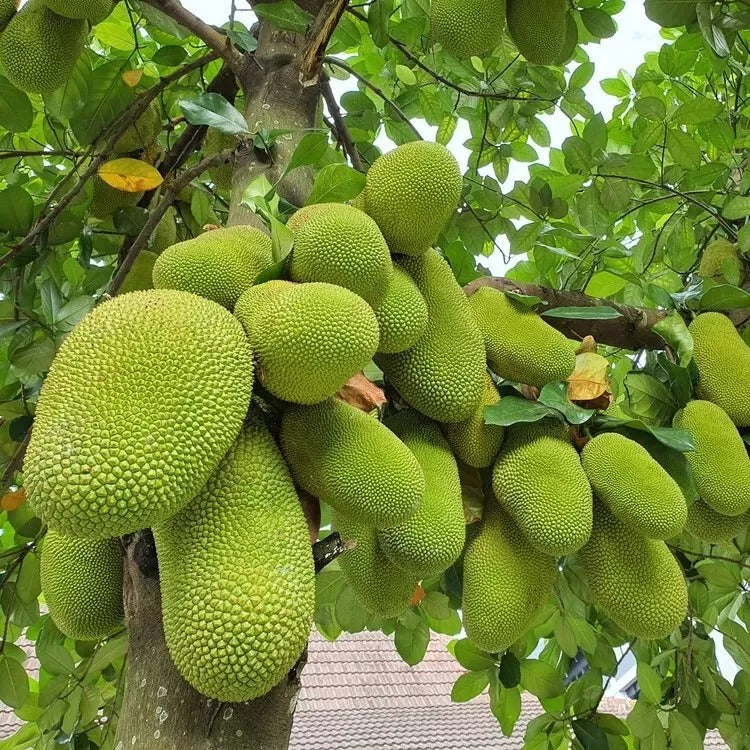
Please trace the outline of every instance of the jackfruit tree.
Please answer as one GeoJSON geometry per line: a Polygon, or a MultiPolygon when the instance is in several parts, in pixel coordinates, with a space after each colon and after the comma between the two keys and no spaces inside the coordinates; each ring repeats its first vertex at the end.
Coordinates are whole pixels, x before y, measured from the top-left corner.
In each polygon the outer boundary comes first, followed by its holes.
{"type": "MultiPolygon", "coordinates": [[[[330,642],[361,631],[380,631],[409,666],[446,647],[463,672],[450,693],[454,702],[481,701],[503,733],[530,750],[693,750],[722,740],[732,750],[750,749],[750,184],[745,153],[750,139],[750,16],[742,0],[424,0],[225,2],[165,0],[10,0],[0,3],[0,698],[15,724],[0,724],[0,750],[285,750],[306,745],[293,726],[313,629],[330,642]],[[604,708],[632,667],[636,700],[620,718],[604,708]],[[522,694],[537,696],[540,716],[521,729],[522,694]]],[[[362,734],[362,750],[384,745],[362,734]]]]}

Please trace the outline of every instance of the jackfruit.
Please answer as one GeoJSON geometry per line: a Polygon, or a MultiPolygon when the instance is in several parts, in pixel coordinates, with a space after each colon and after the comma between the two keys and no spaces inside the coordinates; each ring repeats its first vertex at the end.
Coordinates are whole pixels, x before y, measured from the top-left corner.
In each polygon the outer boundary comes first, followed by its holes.
{"type": "Polygon", "coordinates": [[[3,31],[7,26],[10,21],[17,13],[20,0],[0,0],[0,31],[3,31]]]}
{"type": "Polygon", "coordinates": [[[556,559],[533,548],[528,542],[509,516],[493,499],[487,503],[478,531],[471,534],[464,555],[463,595],[462,600],[463,622],[468,638],[479,648],[492,653],[504,651],[521,637],[530,626],[552,591],[557,571],[556,559]]]}
{"type": "Polygon", "coordinates": [[[296,287],[296,283],[281,279],[273,279],[251,287],[242,294],[235,307],[235,314],[241,321],[247,331],[254,331],[263,326],[267,315],[268,308],[276,297],[296,287]]]}
{"type": "Polygon", "coordinates": [[[738,245],[724,238],[720,238],[710,243],[706,248],[701,258],[698,273],[701,277],[713,279],[717,281],[725,281],[727,275],[734,276],[740,281],[742,280],[742,261],[738,245]]]}
{"type": "Polygon", "coordinates": [[[503,427],[498,425],[486,424],[484,420],[484,408],[500,402],[500,395],[490,375],[485,372],[484,381],[484,393],[483,398],[479,406],[470,418],[462,422],[444,425],[443,431],[457,457],[465,463],[474,468],[485,468],[491,465],[498,453],[503,442],[505,431],[503,427]]]}
{"type": "Polygon", "coordinates": [[[93,180],[93,195],[90,210],[91,216],[101,219],[105,219],[111,216],[119,209],[136,206],[143,196],[144,192],[128,192],[119,190],[108,185],[102,178],[97,175],[93,180]]]}
{"type": "Polygon", "coordinates": [[[575,368],[575,352],[568,339],[560,332],[550,326],[532,310],[512,301],[502,292],[490,287],[481,287],[469,297],[469,305],[483,337],[490,369],[498,375],[509,380],[541,388],[549,382],[566,380],[575,368]]]}
{"type": "Polygon", "coordinates": [[[374,309],[380,332],[379,353],[397,353],[411,348],[427,329],[428,319],[428,309],[425,301],[411,277],[400,266],[395,265],[387,283],[383,298],[374,309]]]}
{"type": "Polygon", "coordinates": [[[114,153],[119,154],[145,150],[155,142],[161,129],[161,113],[158,101],[153,101],[128,129],[118,138],[113,147],[114,153]]]}
{"type": "Polygon", "coordinates": [[[438,426],[410,410],[404,410],[385,423],[402,441],[417,459],[425,477],[425,494],[418,511],[410,518],[399,525],[381,530],[378,535],[381,549],[393,564],[410,574],[421,577],[442,573],[458,559],[465,544],[465,523],[460,480],[456,461],[438,426]]]}
{"type": "Polygon", "coordinates": [[[508,512],[531,544],[541,551],[551,555],[565,555],[581,548],[590,536],[592,525],[593,500],[591,488],[581,465],[578,453],[571,443],[566,427],[555,419],[547,418],[535,423],[517,423],[506,429],[505,441],[493,469],[493,490],[498,501],[508,512]]]}
{"type": "Polygon", "coordinates": [[[260,273],[273,263],[271,238],[251,226],[232,226],[206,232],[196,237],[173,245],[162,252],[155,264],[153,278],[155,288],[177,289],[194,293],[232,309],[242,293],[251,287],[260,273]]]}
{"type": "Polygon", "coordinates": [[[485,369],[485,353],[480,334],[471,315],[466,298],[447,263],[437,251],[431,249],[419,258],[401,258],[400,263],[415,282],[427,305],[428,323],[426,331],[410,349],[396,354],[383,353],[376,355],[376,361],[387,377],[409,404],[430,418],[440,422],[459,422],[470,418],[482,399],[485,369]]]}
{"type": "Polygon", "coordinates": [[[441,43],[443,47],[457,57],[467,59],[473,56],[480,56],[493,50],[501,41],[505,22],[505,0],[472,0],[468,3],[464,0],[432,0],[430,12],[431,31],[434,41],[441,43]]]}
{"type": "Polygon", "coordinates": [[[41,391],[23,472],[30,506],[52,529],[72,536],[94,538],[113,537],[145,528],[175,513],[199,491],[240,430],[250,399],[253,373],[251,353],[241,326],[227,311],[214,303],[182,291],[152,290],[118,296],[96,307],[77,325],[60,348],[41,391]]]}
{"type": "Polygon", "coordinates": [[[687,611],[687,588],[681,568],[663,541],[643,538],[615,518],[602,503],[597,503],[594,516],[594,526],[590,540],[579,552],[579,558],[594,600],[617,625],[630,635],[645,639],[663,638],[669,635],[684,619],[687,611]]]}
{"type": "Polygon", "coordinates": [[[750,523],[750,510],[739,516],[727,516],[717,512],[709,505],[700,499],[689,506],[687,518],[686,530],[699,540],[717,544],[729,541],[742,532],[750,523]]]}
{"type": "Polygon", "coordinates": [[[0,39],[0,63],[6,76],[14,86],[28,93],[48,93],[62,86],[69,78],[84,47],[88,32],[87,21],[65,18],[53,12],[44,4],[44,0],[31,0],[10,20],[0,39]]]}
{"type": "Polygon", "coordinates": [[[511,37],[519,51],[529,63],[541,65],[557,65],[565,46],[566,36],[566,0],[507,0],[507,26],[511,37]]]}
{"type": "MultiPolygon", "coordinates": [[[[219,153],[228,149],[234,149],[237,145],[237,138],[233,135],[227,134],[214,128],[208,128],[204,142],[203,149],[203,154],[205,158],[219,153]]],[[[229,163],[221,166],[214,167],[208,170],[212,181],[220,189],[227,189],[231,187],[233,172],[233,164],[229,163]]]]}
{"type": "Polygon", "coordinates": [[[409,255],[421,255],[433,245],[457,208],[461,193],[462,177],[458,164],[449,150],[440,144],[422,141],[414,141],[402,145],[375,160],[367,173],[365,188],[365,210],[375,220],[393,253],[409,255]]]}
{"type": "Polygon", "coordinates": [[[281,420],[280,442],[296,482],[301,488],[359,522],[378,528],[392,527],[409,519],[419,508],[425,493],[425,476],[415,456],[389,429],[375,418],[341,401],[332,399],[311,407],[293,406],[286,410],[281,420]]]}
{"type": "Polygon", "coordinates": [[[161,254],[164,250],[176,243],[177,237],[176,212],[174,207],[170,206],[165,213],[152,234],[150,248],[153,253],[157,255],[161,254]]]}
{"type": "Polygon", "coordinates": [[[141,291],[153,288],[152,277],[153,268],[158,256],[152,252],[143,250],[137,256],[130,270],[124,280],[117,293],[120,295],[135,291],[141,291]]]}
{"type": "Polygon", "coordinates": [[[372,306],[376,306],[383,298],[392,270],[392,264],[388,246],[374,221],[363,212],[344,204],[319,204],[324,208],[309,216],[293,231],[294,245],[289,264],[289,277],[296,282],[325,282],[343,287],[359,295],[372,306]]]}
{"type": "Polygon", "coordinates": [[[620,521],[642,536],[663,540],[678,535],[684,527],[687,516],[687,503],[677,483],[643,446],[617,433],[610,432],[598,435],[587,443],[581,454],[581,461],[594,493],[620,521]]]}
{"type": "Polygon", "coordinates": [[[72,19],[84,19],[90,21],[94,24],[101,22],[111,13],[114,7],[112,0],[44,0],[44,2],[50,10],[61,16],[72,19]]]}
{"type": "Polygon", "coordinates": [[[719,313],[709,312],[698,315],[688,326],[694,342],[693,358],[699,373],[697,395],[720,406],[738,427],[750,427],[750,347],[743,340],[729,318],[719,313]]]}
{"type": "Polygon", "coordinates": [[[279,294],[273,294],[265,307],[265,315],[253,315],[253,308],[258,306],[253,287],[237,301],[235,314],[244,325],[259,362],[259,380],[267,390],[282,400],[303,404],[314,404],[333,396],[349,378],[368,364],[378,346],[379,332],[374,313],[363,299],[347,289],[326,283],[314,282],[295,286],[279,294]]]}
{"type": "Polygon", "coordinates": [[[256,420],[244,429],[199,494],[184,510],[153,528],[159,563],[165,638],[171,656],[179,672],[197,691],[215,700],[237,702],[250,700],[265,694],[285,677],[303,652],[310,634],[315,604],[314,567],[308,529],[293,483],[277,446],[267,429],[256,420]]]}
{"type": "Polygon", "coordinates": [[[690,433],[696,450],[684,453],[692,469],[696,486],[701,498],[716,511],[728,516],[739,516],[750,508],[750,462],[743,439],[732,422],[719,406],[707,401],[696,400],[690,402],[674,416],[673,425],[690,433]]]}
{"type": "Polygon", "coordinates": [[[360,604],[371,613],[381,617],[396,617],[404,612],[409,606],[418,581],[389,562],[378,545],[377,532],[372,528],[335,510],[332,516],[333,526],[339,533],[344,542],[357,542],[355,547],[344,552],[338,559],[340,567],[360,604]]]}
{"type": "Polygon", "coordinates": [[[40,555],[40,579],[43,596],[53,622],[65,636],[79,640],[101,640],[123,626],[123,560],[122,547],[119,539],[85,540],[67,537],[50,530],[45,535],[40,555]]]}
{"type": "Polygon", "coordinates": [[[688,25],[697,20],[697,2],[689,0],[645,0],[645,12],[647,17],[652,21],[664,28],[674,28],[688,25]]]}
{"type": "Polygon", "coordinates": [[[319,216],[326,213],[331,205],[341,205],[339,204],[317,203],[304,206],[293,213],[288,220],[286,224],[287,228],[294,234],[305,225],[309,219],[319,216]]]}

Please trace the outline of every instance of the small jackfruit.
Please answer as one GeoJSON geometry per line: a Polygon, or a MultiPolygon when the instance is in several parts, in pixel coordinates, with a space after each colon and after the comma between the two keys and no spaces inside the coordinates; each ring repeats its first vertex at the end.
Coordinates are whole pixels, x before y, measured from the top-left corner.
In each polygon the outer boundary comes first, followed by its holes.
{"type": "Polygon", "coordinates": [[[717,544],[729,541],[742,532],[750,523],[750,510],[739,516],[727,516],[719,513],[702,500],[699,499],[689,506],[686,526],[686,530],[699,540],[717,544]]]}
{"type": "Polygon", "coordinates": [[[245,225],[226,227],[207,232],[196,237],[173,245],[162,252],[154,267],[153,279],[155,288],[177,289],[194,293],[232,309],[243,292],[250,288],[259,274],[273,263],[271,239],[258,229],[245,225]]]}
{"type": "Polygon", "coordinates": [[[40,579],[43,596],[53,622],[67,637],[79,640],[101,640],[123,626],[123,556],[120,539],[85,540],[67,537],[50,530],[45,535],[40,555],[40,579]]]}
{"type": "Polygon", "coordinates": [[[113,0],[43,0],[49,9],[61,16],[73,19],[84,19],[90,21],[94,24],[101,22],[112,12],[114,5],[113,0]]]}
{"type": "Polygon", "coordinates": [[[11,19],[15,16],[18,11],[18,7],[20,0],[0,0],[0,32],[6,28],[11,19]]]}
{"type": "Polygon", "coordinates": [[[175,513],[199,491],[240,430],[250,400],[253,368],[249,345],[240,324],[221,306],[188,293],[170,290],[151,290],[117,296],[95,308],[77,325],[59,349],[41,392],[23,469],[30,507],[53,529],[72,536],[94,538],[113,537],[145,528],[175,513]]]}
{"type": "Polygon", "coordinates": [[[199,494],[185,509],[154,528],[159,564],[165,638],[171,656],[179,672],[199,693],[221,701],[244,702],[265,694],[285,677],[302,653],[309,637],[315,605],[314,567],[307,525],[287,468],[273,438],[264,426],[256,421],[245,428],[199,494]]]}
{"type": "Polygon", "coordinates": [[[149,251],[142,250],[136,258],[131,268],[116,294],[120,295],[135,291],[141,291],[153,288],[152,278],[153,268],[158,256],[149,251]]]}
{"type": "Polygon", "coordinates": [[[173,206],[170,206],[156,227],[151,237],[150,248],[151,252],[157,255],[161,254],[164,250],[176,243],[177,236],[176,212],[173,206]]]}
{"type": "Polygon", "coordinates": [[[724,238],[720,238],[711,242],[706,248],[702,256],[698,270],[698,274],[702,277],[722,281],[726,279],[727,275],[736,277],[736,280],[742,280],[742,261],[738,245],[724,238]]]}
{"type": "Polygon", "coordinates": [[[483,337],[490,369],[498,375],[509,380],[542,388],[548,382],[565,381],[575,368],[575,352],[568,339],[560,332],[553,328],[532,310],[512,301],[502,292],[490,287],[481,287],[469,297],[469,305],[483,337]]]}
{"type": "Polygon", "coordinates": [[[433,245],[457,208],[461,193],[462,177],[458,164],[449,150],[440,144],[422,141],[413,141],[402,145],[376,159],[367,173],[365,188],[365,210],[377,223],[387,242],[391,252],[408,255],[420,255],[433,245]]]}
{"type": "Polygon", "coordinates": [[[693,0],[645,0],[645,13],[649,19],[664,28],[674,28],[688,25],[697,20],[697,3],[693,0]]]}
{"type": "Polygon", "coordinates": [[[356,520],[376,528],[392,527],[407,520],[418,510],[425,494],[425,478],[417,459],[395,434],[375,418],[341,401],[332,399],[310,407],[296,406],[288,408],[282,417],[280,439],[283,451],[296,482],[302,489],[356,520]]]}
{"type": "Polygon", "coordinates": [[[379,353],[396,353],[404,351],[414,345],[426,330],[428,322],[428,309],[425,301],[411,277],[400,266],[395,265],[387,283],[383,298],[374,309],[380,332],[379,353]]]}
{"type": "Polygon", "coordinates": [[[684,527],[687,516],[687,503],[678,484],[642,445],[619,434],[610,432],[598,435],[588,442],[581,453],[581,461],[595,495],[608,506],[610,512],[640,535],[656,539],[668,539],[679,534],[684,527]]]}
{"type": "Polygon", "coordinates": [[[102,178],[97,175],[93,180],[93,195],[90,210],[91,216],[101,219],[105,219],[113,215],[118,209],[136,206],[143,196],[143,192],[128,192],[119,190],[106,183],[102,178]]]}
{"type": "Polygon", "coordinates": [[[468,638],[479,648],[492,653],[504,651],[521,637],[530,626],[552,591],[557,571],[555,557],[544,554],[531,546],[509,516],[493,499],[487,503],[478,531],[470,534],[464,557],[463,596],[462,600],[463,622],[468,638]]]}
{"type": "Polygon", "coordinates": [[[591,533],[593,507],[592,492],[576,451],[563,424],[554,419],[547,418],[535,423],[517,423],[506,429],[505,441],[493,469],[493,490],[498,501],[509,513],[522,532],[533,546],[550,555],[565,555],[579,549],[585,544],[591,533]]]}
{"type": "Polygon", "coordinates": [[[664,542],[642,537],[620,522],[600,503],[596,504],[594,526],[590,540],[579,552],[579,558],[594,600],[615,623],[627,633],[639,638],[650,639],[667,637],[683,620],[687,612],[687,588],[682,570],[664,542]]]}
{"type": "MultiPolygon", "coordinates": [[[[237,145],[237,138],[233,135],[227,134],[214,128],[209,127],[206,133],[203,148],[203,153],[204,157],[209,157],[229,149],[234,149],[237,145]]],[[[220,189],[227,189],[231,187],[233,172],[233,165],[229,163],[224,165],[211,168],[209,174],[214,184],[220,189]]]]}
{"type": "MultiPolygon", "coordinates": [[[[114,144],[113,151],[118,154],[144,150],[155,142],[161,129],[161,113],[158,101],[152,101],[134,123],[130,125],[114,144]]],[[[108,4],[109,0],[105,0],[108,4]]]]}
{"type": "Polygon", "coordinates": [[[519,51],[529,63],[541,65],[551,65],[558,64],[565,46],[567,28],[566,23],[566,14],[567,6],[565,0],[507,0],[507,24],[510,35],[519,51]]]}
{"type": "Polygon", "coordinates": [[[690,433],[696,450],[684,453],[692,469],[696,486],[701,498],[717,512],[730,516],[738,516],[746,512],[750,506],[750,462],[744,442],[735,426],[720,407],[708,401],[693,400],[674,416],[673,425],[690,433]]]}
{"type": "Polygon", "coordinates": [[[433,39],[457,57],[466,59],[492,51],[501,41],[505,22],[506,0],[431,0],[430,20],[433,39]]]}
{"type": "Polygon", "coordinates": [[[449,265],[436,250],[431,249],[418,258],[401,258],[400,263],[415,282],[427,305],[428,311],[428,323],[426,331],[410,349],[396,354],[381,353],[376,356],[376,361],[387,377],[409,404],[430,418],[440,422],[459,422],[471,417],[482,399],[485,369],[485,353],[480,334],[472,317],[465,294],[457,283],[449,265]]]}

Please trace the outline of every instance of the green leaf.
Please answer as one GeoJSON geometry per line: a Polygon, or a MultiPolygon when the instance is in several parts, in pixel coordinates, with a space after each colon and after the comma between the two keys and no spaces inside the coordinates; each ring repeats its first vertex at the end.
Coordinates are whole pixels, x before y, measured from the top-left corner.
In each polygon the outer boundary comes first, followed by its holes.
{"type": "Polygon", "coordinates": [[[723,215],[726,219],[731,220],[743,219],[750,216],[750,197],[746,196],[735,196],[727,203],[722,212],[723,215]]]}
{"type": "Polygon", "coordinates": [[[306,205],[328,202],[343,202],[355,198],[364,188],[365,178],[363,174],[344,164],[328,164],[318,172],[306,205]]]}
{"type": "Polygon", "coordinates": [[[418,613],[413,610],[409,610],[397,620],[395,631],[395,645],[400,656],[409,666],[414,666],[423,660],[430,640],[429,628],[424,618],[418,613]]]}
{"type": "Polygon", "coordinates": [[[186,119],[192,125],[205,125],[231,135],[250,132],[248,125],[243,115],[228,101],[219,93],[204,93],[191,100],[180,100],[178,104],[186,119]]]}
{"type": "Polygon", "coordinates": [[[572,424],[582,424],[587,421],[595,414],[595,410],[585,409],[573,403],[568,399],[567,390],[567,383],[563,382],[553,382],[544,386],[540,392],[538,402],[558,411],[563,414],[566,420],[572,424]]]}
{"type": "Polygon", "coordinates": [[[716,118],[723,112],[724,108],[718,101],[709,99],[704,97],[692,99],[683,103],[679,106],[672,116],[672,121],[682,124],[696,124],[704,122],[710,122],[716,118]]]}
{"type": "Polygon", "coordinates": [[[531,693],[541,699],[552,698],[564,694],[565,688],[562,678],[554,668],[545,662],[532,659],[524,659],[521,663],[521,685],[531,693]]]}
{"type": "Polygon", "coordinates": [[[586,719],[577,719],[572,722],[573,731],[576,737],[581,744],[584,750],[608,750],[609,745],[606,734],[597,724],[590,720],[586,719]]]}
{"type": "Polygon", "coordinates": [[[440,591],[429,591],[420,603],[420,607],[432,618],[439,621],[442,621],[450,619],[454,611],[451,607],[449,598],[440,591]]]}
{"type": "Polygon", "coordinates": [[[571,319],[601,320],[610,320],[622,317],[622,314],[612,307],[606,306],[592,306],[590,307],[559,307],[547,309],[540,313],[543,316],[547,317],[571,319]]]}
{"type": "Polygon", "coordinates": [[[611,15],[600,8],[586,8],[580,11],[581,20],[588,31],[595,37],[599,39],[613,37],[618,29],[611,15]]]}
{"type": "Polygon", "coordinates": [[[521,676],[520,663],[516,655],[508,650],[502,657],[500,664],[497,671],[498,678],[503,686],[507,688],[514,688],[520,684],[521,676]]]}
{"type": "Polygon", "coordinates": [[[270,215],[272,247],[272,255],[275,262],[277,263],[285,260],[292,249],[294,241],[293,235],[290,229],[273,216],[270,215]]]}
{"type": "Polygon", "coordinates": [[[325,155],[329,145],[327,133],[322,132],[312,132],[306,134],[299,142],[292,156],[286,169],[287,174],[298,167],[314,165],[325,155]]]}
{"type": "Polygon", "coordinates": [[[453,649],[453,654],[461,666],[468,670],[475,671],[483,671],[495,665],[495,660],[485,652],[479,649],[475,646],[467,639],[463,639],[455,642],[453,649]]]}
{"type": "Polygon", "coordinates": [[[34,217],[34,201],[27,191],[18,186],[11,186],[0,192],[0,230],[19,237],[26,235],[31,227],[34,217]]]}
{"type": "Polygon", "coordinates": [[[521,698],[521,691],[517,688],[509,688],[505,687],[497,681],[493,681],[490,690],[490,707],[493,714],[499,723],[502,731],[506,737],[510,737],[520,716],[522,707],[521,698]]]}
{"type": "Polygon", "coordinates": [[[378,47],[383,47],[388,43],[389,37],[389,25],[390,17],[393,12],[393,0],[376,0],[370,5],[367,17],[369,31],[373,41],[378,47]]]}
{"type": "Polygon", "coordinates": [[[12,708],[20,708],[27,699],[29,692],[29,683],[28,676],[22,664],[9,656],[0,653],[0,701],[12,708]]]}
{"type": "Polygon", "coordinates": [[[556,416],[557,412],[541,403],[513,396],[507,396],[502,398],[498,404],[490,406],[484,408],[484,424],[507,426],[521,422],[535,422],[550,416],[556,416]]]}
{"type": "Polygon", "coordinates": [[[253,10],[258,17],[271,23],[279,29],[292,31],[299,34],[305,34],[312,21],[312,16],[304,10],[292,0],[280,0],[272,2],[254,5],[253,10]]]}
{"type": "Polygon", "coordinates": [[[678,711],[674,710],[669,713],[668,725],[670,738],[670,747],[674,750],[702,750],[703,746],[703,738],[701,734],[692,722],[685,716],[678,711]]]}
{"type": "Polygon", "coordinates": [[[678,312],[673,312],[652,327],[653,331],[666,341],[678,356],[678,362],[681,367],[687,367],[690,363],[692,359],[693,349],[693,341],[684,320],[678,312]]]}
{"type": "Polygon", "coordinates": [[[710,288],[701,296],[698,305],[700,310],[705,311],[728,311],[738,309],[750,308],[750,293],[740,288],[728,285],[719,285],[710,288]]]}
{"type": "Polygon", "coordinates": [[[357,633],[363,631],[367,626],[371,618],[369,614],[356,599],[354,592],[351,587],[347,586],[340,592],[335,605],[335,616],[337,621],[344,630],[351,633],[357,633]]]}
{"type": "Polygon", "coordinates": [[[636,674],[639,688],[640,688],[641,697],[650,703],[657,705],[660,703],[662,694],[661,679],[657,672],[648,664],[640,661],[637,665],[637,670],[636,674]]]}
{"type": "Polygon", "coordinates": [[[0,126],[11,132],[23,132],[29,130],[33,124],[34,112],[31,102],[27,94],[14,86],[5,78],[0,77],[0,126]]]}
{"type": "Polygon", "coordinates": [[[457,703],[466,702],[480,695],[489,684],[489,679],[486,672],[479,672],[474,671],[465,673],[458,678],[454,684],[451,691],[451,701],[457,703]]]}
{"type": "Polygon", "coordinates": [[[661,728],[658,719],[657,710],[656,706],[640,699],[636,702],[627,719],[627,723],[634,736],[642,739],[648,737],[656,731],[656,727],[661,728]]]}
{"type": "Polygon", "coordinates": [[[110,639],[99,647],[92,657],[87,669],[87,678],[93,682],[106,667],[124,657],[128,649],[128,643],[126,634],[124,633],[110,639]]]}
{"type": "Polygon", "coordinates": [[[166,45],[158,49],[152,57],[152,61],[159,65],[164,65],[170,67],[174,67],[180,65],[185,59],[188,53],[184,47],[177,45],[166,45]]]}
{"type": "Polygon", "coordinates": [[[67,675],[72,674],[75,670],[75,665],[71,653],[60,643],[46,642],[37,644],[36,653],[42,667],[51,674],[58,675],[67,675]]]}
{"type": "Polygon", "coordinates": [[[688,134],[678,129],[669,129],[667,133],[666,143],[668,151],[676,163],[683,167],[690,169],[694,168],[700,165],[701,161],[701,149],[697,142],[688,134]]]}
{"type": "Polygon", "coordinates": [[[628,396],[628,401],[623,405],[623,409],[630,415],[660,424],[670,423],[673,416],[679,405],[670,391],[663,383],[653,376],[645,373],[630,372],[623,381],[623,386],[628,396]]]}

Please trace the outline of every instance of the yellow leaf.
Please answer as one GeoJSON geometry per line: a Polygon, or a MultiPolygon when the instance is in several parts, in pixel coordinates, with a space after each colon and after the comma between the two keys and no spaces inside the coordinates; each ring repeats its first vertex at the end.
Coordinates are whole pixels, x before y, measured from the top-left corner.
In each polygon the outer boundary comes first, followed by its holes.
{"type": "Polygon", "coordinates": [[[607,377],[608,360],[604,357],[590,351],[577,355],[575,369],[568,379],[568,396],[571,401],[586,401],[598,398],[608,390],[609,384],[607,377]]]}
{"type": "Polygon", "coordinates": [[[595,340],[593,336],[587,335],[580,343],[576,352],[576,354],[591,353],[596,353],[597,349],[597,345],[595,340]]]}
{"type": "Polygon", "coordinates": [[[141,160],[129,158],[121,158],[103,164],[99,169],[98,174],[108,185],[120,191],[136,193],[155,189],[161,185],[163,181],[161,174],[152,166],[141,160]]]}
{"type": "Polygon", "coordinates": [[[19,508],[26,499],[26,491],[23,487],[17,490],[6,492],[0,499],[0,509],[4,511],[13,511],[19,508]]]}
{"type": "Polygon", "coordinates": [[[124,82],[128,87],[133,88],[138,85],[143,75],[143,70],[130,70],[122,73],[122,78],[124,82]]]}

